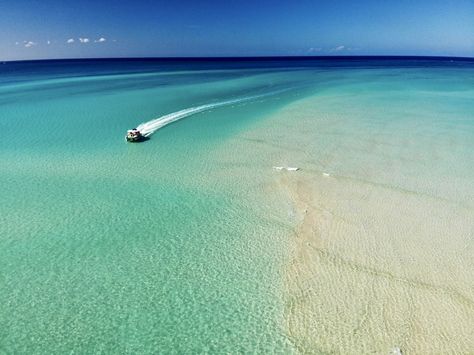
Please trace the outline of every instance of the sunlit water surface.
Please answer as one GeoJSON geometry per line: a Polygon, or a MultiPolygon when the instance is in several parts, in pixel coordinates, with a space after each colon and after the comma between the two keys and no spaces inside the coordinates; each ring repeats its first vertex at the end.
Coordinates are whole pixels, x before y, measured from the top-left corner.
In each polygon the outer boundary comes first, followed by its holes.
{"type": "MultiPolygon", "coordinates": [[[[474,191],[474,63],[467,61],[355,59],[324,60],[220,61],[75,61],[8,63],[0,67],[0,199],[0,353],[150,353],[323,352],[381,351],[403,343],[414,351],[427,348],[425,338],[408,341],[411,333],[429,333],[427,322],[443,322],[443,316],[425,312],[424,321],[409,325],[399,314],[415,314],[422,298],[409,290],[410,282],[429,293],[426,299],[447,298],[441,312],[465,312],[457,319],[472,330],[474,289],[473,269],[474,191]],[[303,267],[319,289],[287,290],[297,214],[272,165],[301,166],[301,177],[309,181],[317,207],[341,217],[344,223],[331,220],[320,228],[331,265],[318,259],[303,267]],[[144,124],[151,138],[137,145],[124,142],[126,130],[144,124]],[[378,317],[392,322],[385,338],[378,317]],[[294,307],[295,298],[311,297],[306,306],[294,307]],[[398,335],[390,330],[402,324],[411,328],[398,335]],[[403,307],[384,300],[392,298],[404,298],[403,307]],[[390,277],[401,282],[400,288],[390,284],[390,277]],[[373,281],[378,272],[386,276],[373,281]],[[355,302],[345,301],[351,293],[355,302]]],[[[452,349],[464,351],[471,345],[467,328],[452,349]]],[[[449,349],[449,339],[439,343],[449,349]]]]}

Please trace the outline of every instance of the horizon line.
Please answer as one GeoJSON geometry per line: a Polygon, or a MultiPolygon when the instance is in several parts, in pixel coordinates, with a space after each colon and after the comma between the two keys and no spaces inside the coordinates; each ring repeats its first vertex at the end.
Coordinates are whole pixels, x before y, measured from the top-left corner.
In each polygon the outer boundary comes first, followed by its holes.
{"type": "Polygon", "coordinates": [[[156,57],[152,56],[138,57],[97,57],[75,58],[53,58],[49,59],[45,58],[33,59],[5,60],[0,60],[2,64],[18,62],[31,62],[54,61],[69,61],[108,60],[184,60],[229,60],[233,59],[246,60],[272,60],[285,59],[289,60],[306,59],[352,59],[363,58],[367,59],[376,58],[389,59],[393,58],[402,59],[415,59],[419,58],[432,59],[453,59],[467,61],[474,60],[474,57],[466,56],[431,55],[317,55],[319,56],[309,55],[271,56],[266,56],[262,55],[263,56],[180,56],[170,56],[156,57]]]}

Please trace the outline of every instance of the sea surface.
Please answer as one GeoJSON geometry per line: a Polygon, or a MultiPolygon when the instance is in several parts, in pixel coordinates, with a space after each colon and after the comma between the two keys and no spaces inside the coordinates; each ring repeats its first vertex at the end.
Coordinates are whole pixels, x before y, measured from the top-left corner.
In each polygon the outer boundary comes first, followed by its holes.
{"type": "Polygon", "coordinates": [[[388,353],[399,348],[405,354],[474,352],[474,60],[455,58],[343,57],[335,58],[157,59],[120,59],[8,62],[0,66],[0,354],[133,353],[388,353]],[[142,143],[125,143],[125,130],[137,127],[149,137],[142,143]],[[300,167],[298,172],[275,170],[273,166],[300,167]]]}

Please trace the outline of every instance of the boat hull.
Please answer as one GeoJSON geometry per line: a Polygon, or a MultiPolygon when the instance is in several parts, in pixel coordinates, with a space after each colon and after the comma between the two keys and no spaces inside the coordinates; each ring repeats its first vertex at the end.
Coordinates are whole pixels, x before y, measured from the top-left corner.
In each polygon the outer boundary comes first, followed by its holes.
{"type": "Polygon", "coordinates": [[[146,140],[146,137],[142,136],[138,136],[140,137],[125,137],[127,142],[133,143],[137,143],[142,142],[146,140]]]}

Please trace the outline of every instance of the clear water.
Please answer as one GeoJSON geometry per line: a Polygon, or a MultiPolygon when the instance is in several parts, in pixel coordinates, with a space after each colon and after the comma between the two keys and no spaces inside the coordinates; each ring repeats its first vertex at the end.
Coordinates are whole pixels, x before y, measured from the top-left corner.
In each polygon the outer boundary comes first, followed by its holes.
{"type": "Polygon", "coordinates": [[[474,162],[472,155],[474,140],[474,74],[472,69],[427,68],[404,68],[362,69],[334,72],[323,75],[332,82],[323,84],[310,96],[287,105],[245,134],[247,149],[261,149],[260,165],[270,162],[278,166],[297,166],[303,169],[296,174],[281,174],[279,180],[294,202],[295,219],[301,224],[289,248],[290,258],[286,272],[287,299],[286,308],[287,328],[293,342],[302,353],[384,354],[398,348],[405,354],[471,353],[474,348],[474,274],[474,162]]]}
{"type": "MultiPolygon", "coordinates": [[[[124,61],[66,61],[7,63],[0,67],[0,197],[0,350],[9,353],[157,353],[247,352],[346,351],[350,349],[386,349],[375,328],[352,338],[341,337],[337,330],[350,333],[348,325],[360,312],[348,306],[345,318],[332,315],[331,302],[306,309],[317,328],[287,311],[294,295],[286,289],[293,230],[298,223],[290,200],[279,187],[272,165],[299,164],[311,183],[324,186],[315,176],[325,171],[341,178],[317,200],[328,208],[337,200],[338,213],[345,216],[355,213],[343,192],[353,187],[353,181],[368,182],[374,186],[386,186],[449,202],[448,213],[433,218],[463,217],[433,239],[438,248],[453,241],[445,255],[433,251],[407,256],[402,273],[461,289],[463,295],[472,300],[474,280],[468,271],[472,259],[474,172],[471,154],[474,143],[474,64],[468,61],[393,59],[334,60],[124,61]],[[197,107],[157,130],[142,144],[125,144],[125,131],[147,121],[197,107]],[[453,260],[444,265],[457,274],[451,285],[447,274],[438,280],[435,260],[461,251],[464,267],[453,260]],[[319,336],[308,333],[306,329],[317,329],[319,336]],[[424,272],[415,274],[421,264],[424,272]]],[[[396,270],[399,265],[386,260],[390,250],[370,258],[367,253],[374,245],[358,243],[359,249],[341,251],[364,265],[381,259],[385,270],[396,270]]],[[[373,216],[366,211],[380,210],[380,199],[356,207],[378,227],[385,224],[390,213],[373,216]]],[[[414,247],[423,249],[428,243],[434,223],[421,224],[420,230],[412,229],[414,247]]],[[[376,232],[402,250],[407,233],[388,230],[376,232]]],[[[328,270],[325,274],[311,276],[334,286],[331,275],[343,280],[339,270],[328,270]]],[[[361,241],[360,232],[348,229],[335,236],[334,245],[341,236],[361,241]]],[[[328,287],[326,293],[349,292],[352,280],[339,288],[328,287]]],[[[421,212],[405,225],[419,225],[427,216],[421,212]]],[[[418,339],[409,345],[415,350],[426,349],[418,339]]],[[[413,210],[430,211],[424,204],[413,210]]],[[[400,339],[388,339],[394,346],[400,339]]]]}

